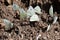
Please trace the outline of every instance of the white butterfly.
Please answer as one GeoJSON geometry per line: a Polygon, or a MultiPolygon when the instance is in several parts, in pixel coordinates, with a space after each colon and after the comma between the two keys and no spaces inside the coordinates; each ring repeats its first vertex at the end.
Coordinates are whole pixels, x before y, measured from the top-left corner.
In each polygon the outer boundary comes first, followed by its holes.
{"type": "Polygon", "coordinates": [[[41,8],[38,6],[37,5],[34,9],[36,13],[41,14],[42,12],[41,13],[41,8]]]}
{"type": "Polygon", "coordinates": [[[13,23],[12,23],[8,20],[7,19],[3,19],[3,21],[5,25],[5,30],[11,30],[9,29],[13,28],[13,23]]]}
{"type": "Polygon", "coordinates": [[[39,19],[38,15],[34,14],[34,15],[30,17],[30,21],[39,21],[39,19]]]}
{"type": "Polygon", "coordinates": [[[20,14],[20,18],[24,19],[25,18],[27,17],[27,12],[22,8],[19,9],[20,14]]]}
{"type": "Polygon", "coordinates": [[[13,10],[19,10],[19,6],[16,4],[14,2],[12,8],[13,6],[13,10]]]}
{"type": "Polygon", "coordinates": [[[54,18],[53,24],[55,24],[57,21],[58,17],[56,15],[54,18]]]}
{"type": "Polygon", "coordinates": [[[53,16],[53,7],[52,4],[49,10],[49,13],[52,18],[53,16]]]}
{"type": "Polygon", "coordinates": [[[27,11],[27,18],[28,18],[35,14],[35,12],[32,6],[29,6],[29,9],[27,11]]]}
{"type": "Polygon", "coordinates": [[[51,26],[50,23],[47,28],[47,31],[49,31],[51,26]]]}

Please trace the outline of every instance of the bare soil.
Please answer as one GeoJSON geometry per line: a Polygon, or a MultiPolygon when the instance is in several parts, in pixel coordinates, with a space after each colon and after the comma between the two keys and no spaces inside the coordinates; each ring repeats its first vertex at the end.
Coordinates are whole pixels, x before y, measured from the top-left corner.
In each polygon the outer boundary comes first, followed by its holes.
{"type": "MultiPolygon", "coordinates": [[[[56,22],[56,24],[52,24],[53,20],[52,17],[49,16],[47,13],[43,13],[42,15],[39,16],[41,17],[41,21],[39,22],[39,25],[37,25],[36,27],[32,27],[29,25],[29,22],[26,22],[26,21],[25,22],[22,22],[24,24],[21,26],[20,22],[21,23],[20,19],[19,19],[19,16],[16,16],[16,13],[10,8],[10,9],[7,8],[7,6],[5,6],[4,4],[0,3],[0,17],[1,19],[7,19],[10,20],[12,23],[14,23],[15,26],[17,27],[16,28],[8,31],[6,31],[2,28],[2,29],[0,29],[0,40],[36,40],[37,37],[38,37],[38,35],[41,35],[38,40],[60,40],[60,16],[59,15],[60,15],[59,13],[58,16],[59,16],[59,18],[58,21],[56,22]],[[47,29],[48,24],[51,24],[51,27],[50,30],[48,32],[46,31],[47,29]]],[[[18,15],[18,14],[17,14],[18,15]]]]}

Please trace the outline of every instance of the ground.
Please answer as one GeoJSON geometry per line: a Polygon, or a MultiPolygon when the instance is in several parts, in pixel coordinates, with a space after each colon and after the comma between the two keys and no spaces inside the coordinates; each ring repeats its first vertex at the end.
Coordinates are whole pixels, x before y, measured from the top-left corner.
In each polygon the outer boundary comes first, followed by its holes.
{"type": "MultiPolygon", "coordinates": [[[[60,22],[58,18],[58,20],[55,24],[52,24],[53,21],[52,18],[49,19],[50,16],[46,13],[41,14],[43,15],[38,15],[42,18],[41,19],[39,23],[36,27],[32,27],[29,25],[23,25],[21,26],[20,22],[21,22],[19,18],[17,18],[15,14],[17,14],[10,8],[11,9],[8,8],[4,5],[0,3],[1,4],[0,7],[0,18],[3,19],[7,19],[11,21],[13,24],[14,22],[14,24],[16,27],[16,29],[12,29],[12,31],[5,31],[4,28],[0,29],[0,40],[37,40],[37,39],[38,36],[41,35],[38,39],[39,40],[60,40],[60,22]],[[51,26],[51,27],[49,31],[47,31],[47,29],[49,22],[51,26]],[[50,21],[50,19],[51,19],[51,20],[50,21]],[[49,20],[49,21],[48,22],[48,20],[49,20]]],[[[28,24],[28,22],[23,22],[23,24],[28,24]]],[[[59,17],[60,19],[60,16],[58,15],[60,15],[59,13],[57,16],[59,16],[59,17]]]]}

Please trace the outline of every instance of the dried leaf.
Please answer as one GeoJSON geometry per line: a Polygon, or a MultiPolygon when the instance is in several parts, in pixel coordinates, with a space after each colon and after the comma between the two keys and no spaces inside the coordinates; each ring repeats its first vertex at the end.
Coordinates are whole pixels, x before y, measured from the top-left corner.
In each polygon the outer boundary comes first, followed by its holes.
{"type": "Polygon", "coordinates": [[[7,0],[7,1],[10,5],[13,1],[11,0],[7,0]]]}

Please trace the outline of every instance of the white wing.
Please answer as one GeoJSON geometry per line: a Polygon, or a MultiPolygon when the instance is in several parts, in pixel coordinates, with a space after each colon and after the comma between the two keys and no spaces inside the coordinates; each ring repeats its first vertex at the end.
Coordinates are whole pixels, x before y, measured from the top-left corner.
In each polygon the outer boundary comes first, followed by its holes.
{"type": "Polygon", "coordinates": [[[52,4],[49,10],[49,13],[52,18],[53,16],[53,7],[52,4]]]}
{"type": "Polygon", "coordinates": [[[7,19],[3,19],[3,21],[5,24],[5,30],[11,30],[9,29],[13,28],[13,23],[12,23],[8,20],[7,19]]]}
{"type": "Polygon", "coordinates": [[[19,9],[20,14],[20,18],[24,19],[25,18],[27,17],[26,11],[22,8],[19,9]]]}
{"type": "Polygon", "coordinates": [[[18,5],[13,3],[13,7],[12,5],[13,9],[14,10],[19,10],[19,6],[18,5]]]}
{"type": "Polygon", "coordinates": [[[38,6],[37,5],[34,9],[36,13],[41,14],[41,8],[38,6]]]}
{"type": "Polygon", "coordinates": [[[54,18],[53,24],[55,24],[57,21],[58,17],[56,15],[54,18]]]}
{"type": "Polygon", "coordinates": [[[35,12],[32,6],[31,5],[27,11],[27,16],[28,18],[33,15],[35,14],[35,12]]]}
{"type": "Polygon", "coordinates": [[[47,31],[49,31],[51,26],[50,23],[47,28],[47,31]]]}
{"type": "Polygon", "coordinates": [[[39,19],[38,15],[34,14],[35,15],[31,16],[30,21],[39,21],[39,19]]]}
{"type": "Polygon", "coordinates": [[[26,13],[26,12],[23,8],[19,8],[19,12],[22,13],[26,13]]]}

